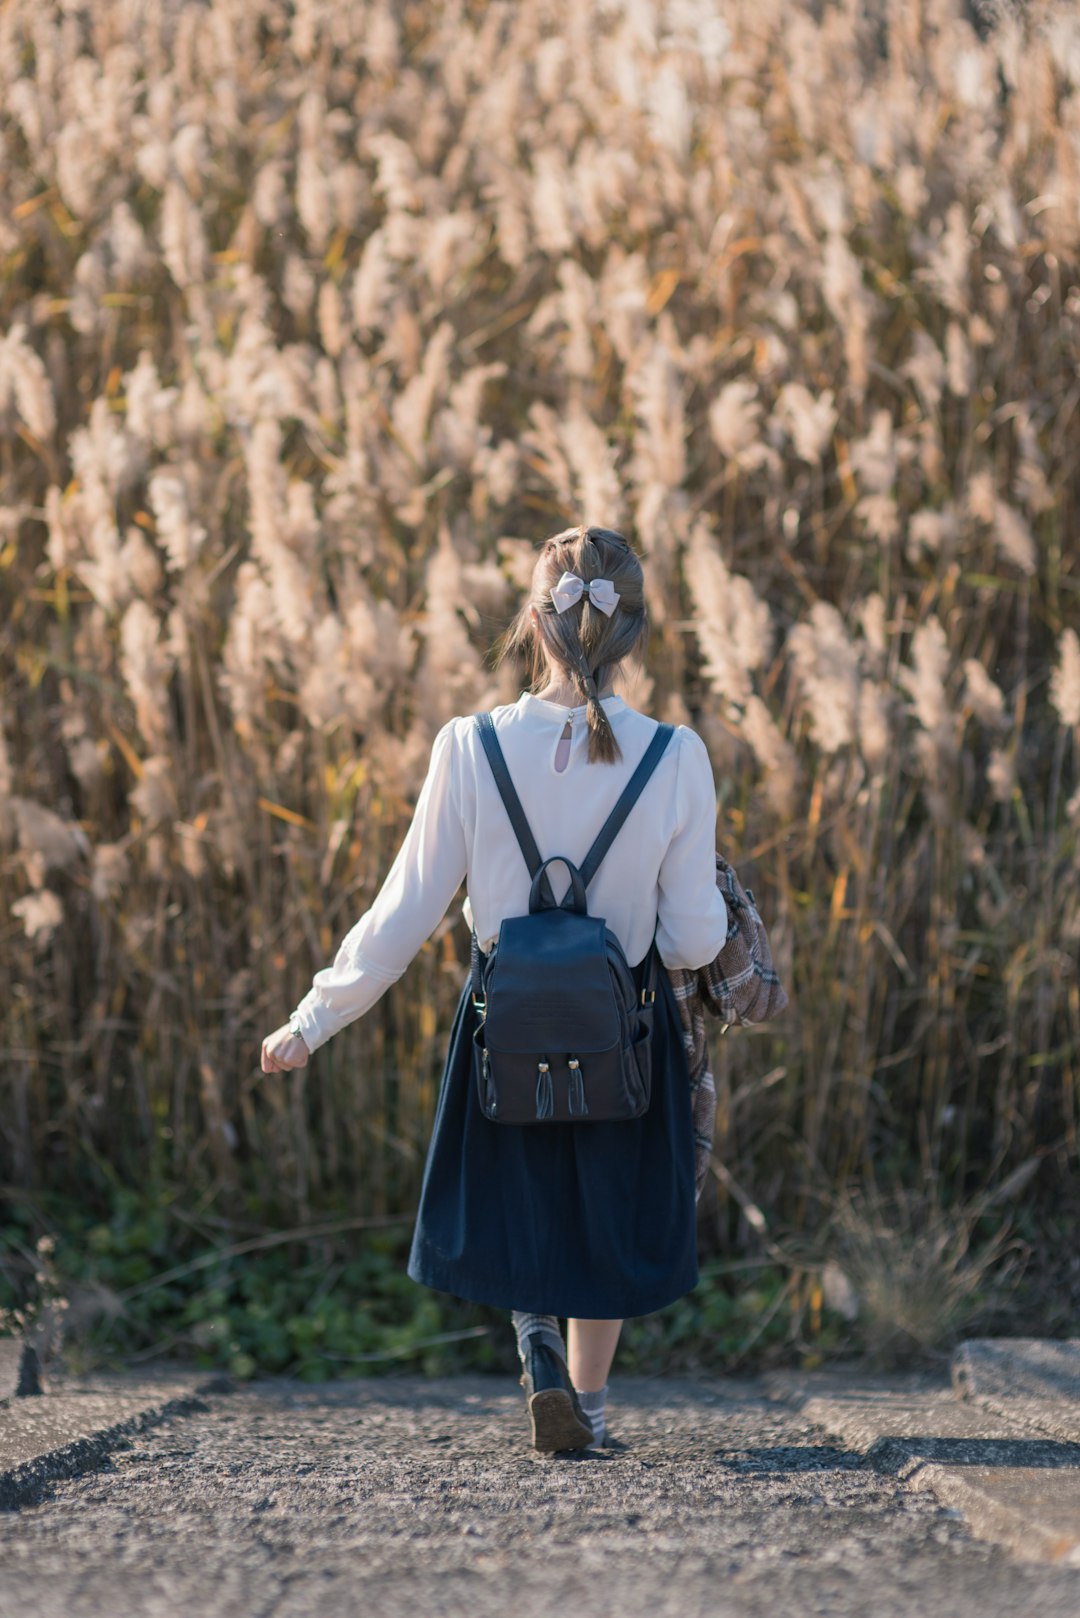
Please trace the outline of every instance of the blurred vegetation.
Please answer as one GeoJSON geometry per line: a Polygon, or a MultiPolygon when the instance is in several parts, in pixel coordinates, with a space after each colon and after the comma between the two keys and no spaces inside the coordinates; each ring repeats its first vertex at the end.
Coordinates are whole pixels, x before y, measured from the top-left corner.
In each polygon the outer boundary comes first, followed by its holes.
{"type": "Polygon", "coordinates": [[[972,8],[956,0],[786,7],[777,0],[690,0],[644,7],[248,0],[247,4],[12,0],[0,10],[0,964],[0,1187],[21,1252],[55,1235],[58,1274],[120,1293],[212,1249],[338,1221],[406,1221],[246,1251],[130,1298],[107,1340],[143,1353],[170,1336],[218,1362],[328,1366],[327,1333],[342,1354],[483,1355],[487,1338],[422,1346],[483,1316],[405,1292],[399,1238],[417,1197],[447,1029],[466,970],[468,935],[455,905],[400,982],[296,1076],[262,1076],[258,1051],[378,889],[400,841],[440,723],[519,694],[510,668],[492,675],[487,654],[525,588],[538,540],[577,519],[624,527],[645,557],[652,633],[645,669],[627,675],[628,700],[704,735],[717,770],[720,839],[765,913],[793,1006],[777,1025],[715,1042],[718,1171],[701,1203],[701,1248],[717,1284],[655,1325],[672,1352],[701,1325],[734,1354],[760,1315],[758,1346],[833,1351],[814,1287],[833,1245],[845,1277],[895,1238],[937,1274],[933,1328],[893,1300],[901,1339],[949,1335],[1013,1242],[1049,1264],[1075,1166],[1080,1015],[1080,684],[1077,413],[1080,399],[1080,20],[1069,3],[972,8]]]}
{"type": "MultiPolygon", "coordinates": [[[[241,1380],[265,1374],[317,1380],[411,1371],[438,1376],[464,1370],[518,1371],[513,1333],[506,1313],[418,1287],[404,1274],[410,1234],[408,1220],[327,1219],[312,1228],[240,1236],[238,1224],[225,1233],[219,1220],[185,1210],[176,1199],[117,1189],[108,1219],[93,1221],[59,1196],[14,1211],[0,1232],[0,1331],[17,1331],[35,1344],[48,1379],[58,1365],[73,1374],[167,1358],[227,1372],[241,1380]]],[[[1030,1245],[1017,1234],[1004,1241],[998,1220],[939,1218],[930,1229],[918,1229],[907,1216],[875,1221],[866,1210],[845,1209],[842,1237],[817,1249],[796,1237],[757,1256],[703,1258],[698,1287],[663,1311],[625,1324],[618,1351],[618,1369],[643,1374],[732,1372],[795,1360],[810,1369],[833,1357],[860,1356],[883,1366],[937,1361],[966,1331],[1007,1329],[1010,1308],[1039,1318],[1051,1333],[1068,1327],[1080,1287],[1077,1261],[1025,1288],[1021,1282],[1030,1245]]],[[[1064,1255],[1073,1211],[1056,1219],[1064,1255]]]]}

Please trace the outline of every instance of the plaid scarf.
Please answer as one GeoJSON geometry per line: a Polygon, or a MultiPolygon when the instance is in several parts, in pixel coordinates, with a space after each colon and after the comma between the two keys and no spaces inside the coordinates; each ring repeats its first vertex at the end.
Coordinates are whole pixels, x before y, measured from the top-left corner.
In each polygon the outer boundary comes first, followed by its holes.
{"type": "Polygon", "coordinates": [[[758,1023],[778,1014],[788,1003],[788,996],[774,968],[766,931],[750,889],[744,889],[731,865],[716,852],[716,882],[723,892],[728,912],[728,936],[716,959],[699,968],[667,968],[682,1022],[684,1045],[688,1059],[695,1147],[696,1193],[700,1198],[712,1156],[716,1106],[715,1082],[711,1069],[705,1017],[706,1011],[724,1022],[723,1033],[731,1023],[758,1023]]]}

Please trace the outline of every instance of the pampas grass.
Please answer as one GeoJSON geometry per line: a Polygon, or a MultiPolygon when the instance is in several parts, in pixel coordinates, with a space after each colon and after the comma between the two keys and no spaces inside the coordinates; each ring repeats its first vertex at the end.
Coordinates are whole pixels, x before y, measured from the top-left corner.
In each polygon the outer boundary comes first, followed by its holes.
{"type": "MultiPolygon", "coordinates": [[[[468,937],[455,905],[404,978],[292,1088],[258,1071],[258,1049],[378,890],[406,827],[436,731],[449,715],[517,697],[513,670],[492,675],[487,654],[524,588],[538,540],[580,519],[626,527],[645,557],[652,634],[647,669],[626,690],[707,736],[717,772],[720,841],[756,889],[793,997],[783,1022],[718,1050],[718,1148],[739,1183],[806,1219],[806,1188],[848,1185],[882,1156],[943,1187],[979,1184],[1038,1149],[1067,1162],[1076,1145],[1080,647],[1077,637],[1077,366],[1080,348],[1080,21],[1064,2],[999,8],[976,29],[960,0],[802,9],[760,0],[666,0],[635,6],[336,3],[10,0],[0,11],[0,901],[5,978],[0,1159],[4,1176],[40,1186],[158,1173],[294,1221],[343,1198],[367,1212],[409,1209],[417,1192],[445,1035],[465,970],[468,937]]],[[[730,1235],[722,1185],[702,1213],[730,1235]]]]}

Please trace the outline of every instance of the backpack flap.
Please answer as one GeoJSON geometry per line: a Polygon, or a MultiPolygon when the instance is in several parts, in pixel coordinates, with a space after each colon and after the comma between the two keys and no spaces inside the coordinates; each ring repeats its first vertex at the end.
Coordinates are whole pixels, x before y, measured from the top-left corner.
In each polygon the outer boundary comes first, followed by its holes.
{"type": "Polygon", "coordinates": [[[605,920],[557,908],[502,920],[487,987],[488,1012],[485,1021],[485,1043],[493,1058],[500,1053],[586,1053],[609,1049],[621,1040],[621,1023],[607,959],[605,920]]]}

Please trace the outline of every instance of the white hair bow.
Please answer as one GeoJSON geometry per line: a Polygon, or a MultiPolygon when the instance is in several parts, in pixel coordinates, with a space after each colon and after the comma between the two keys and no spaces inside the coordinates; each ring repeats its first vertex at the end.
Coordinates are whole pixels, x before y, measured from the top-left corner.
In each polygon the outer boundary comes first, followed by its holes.
{"type": "MultiPolygon", "coordinates": [[[[551,590],[551,596],[557,611],[561,613],[577,602],[586,587],[584,581],[572,572],[564,571],[558,582],[551,590]]],[[[614,590],[613,582],[607,579],[593,578],[588,585],[588,593],[591,604],[610,617],[621,595],[614,590]]]]}

